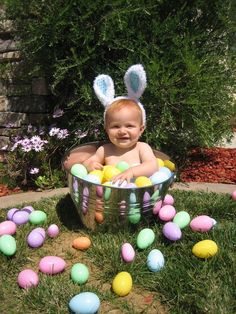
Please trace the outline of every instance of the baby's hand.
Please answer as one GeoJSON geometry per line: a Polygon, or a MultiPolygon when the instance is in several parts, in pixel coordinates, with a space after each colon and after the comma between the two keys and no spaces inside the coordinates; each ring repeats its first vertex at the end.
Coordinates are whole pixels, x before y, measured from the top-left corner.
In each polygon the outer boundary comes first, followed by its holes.
{"type": "Polygon", "coordinates": [[[89,162],[86,166],[86,167],[88,171],[89,172],[93,170],[101,170],[103,167],[104,166],[100,163],[96,161],[93,161],[89,162]]]}
{"type": "Polygon", "coordinates": [[[122,184],[123,181],[127,181],[127,183],[130,183],[130,181],[133,177],[133,173],[132,168],[130,168],[125,171],[113,177],[111,181],[113,182],[111,183],[114,183],[118,181],[119,181],[119,185],[122,184]]]}

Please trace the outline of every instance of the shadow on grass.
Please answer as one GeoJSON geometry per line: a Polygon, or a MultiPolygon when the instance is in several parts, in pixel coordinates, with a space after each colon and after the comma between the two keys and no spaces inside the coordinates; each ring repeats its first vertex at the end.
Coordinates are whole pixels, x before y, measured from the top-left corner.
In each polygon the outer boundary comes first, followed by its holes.
{"type": "Polygon", "coordinates": [[[69,230],[76,231],[79,229],[86,229],[81,220],[77,210],[71,198],[70,194],[68,194],[64,196],[66,197],[61,198],[57,204],[56,207],[57,214],[59,219],[63,225],[69,229],[69,230]]]}

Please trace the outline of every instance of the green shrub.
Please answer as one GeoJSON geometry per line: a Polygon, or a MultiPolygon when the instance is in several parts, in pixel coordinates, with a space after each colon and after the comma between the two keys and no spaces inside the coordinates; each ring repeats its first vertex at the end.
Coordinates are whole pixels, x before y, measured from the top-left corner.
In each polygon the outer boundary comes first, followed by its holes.
{"type": "Polygon", "coordinates": [[[92,88],[93,78],[100,73],[108,73],[114,80],[117,94],[125,94],[123,75],[129,66],[136,63],[142,63],[147,71],[148,85],[142,99],[147,111],[148,123],[143,139],[147,141],[154,147],[158,147],[176,157],[184,157],[187,151],[195,146],[213,146],[225,137],[229,138],[232,134],[230,123],[233,113],[235,85],[235,64],[234,49],[231,49],[231,42],[235,36],[235,19],[230,18],[231,0],[194,1],[154,0],[118,0],[114,1],[100,0],[73,1],[55,0],[5,0],[7,17],[15,20],[17,34],[21,39],[21,50],[28,63],[32,75],[40,71],[46,74],[56,104],[66,112],[62,121],[62,126],[72,129],[78,128],[92,132],[96,128],[103,139],[104,135],[102,119],[103,107],[95,97],[92,88]]]}

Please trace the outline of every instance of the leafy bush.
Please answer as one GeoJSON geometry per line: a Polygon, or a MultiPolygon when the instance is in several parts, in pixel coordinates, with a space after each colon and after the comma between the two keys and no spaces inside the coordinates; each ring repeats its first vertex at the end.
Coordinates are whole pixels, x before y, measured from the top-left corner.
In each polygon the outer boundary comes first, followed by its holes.
{"type": "Polygon", "coordinates": [[[225,137],[229,139],[232,134],[230,123],[233,113],[235,86],[235,58],[231,43],[235,35],[235,19],[230,18],[231,0],[220,0],[204,1],[200,0],[186,1],[165,0],[161,1],[149,0],[119,0],[115,1],[99,0],[76,1],[50,0],[5,0],[7,17],[15,20],[17,34],[21,39],[21,50],[28,63],[32,76],[39,72],[45,73],[56,104],[66,112],[60,126],[70,129],[98,130],[102,140],[104,136],[102,120],[103,108],[95,97],[92,88],[93,78],[100,73],[108,73],[114,80],[117,95],[125,94],[123,75],[129,66],[136,63],[142,63],[146,69],[148,80],[148,85],[142,100],[147,112],[147,128],[142,140],[148,141],[153,147],[162,149],[176,159],[184,156],[194,146],[213,146],[225,137]]]}

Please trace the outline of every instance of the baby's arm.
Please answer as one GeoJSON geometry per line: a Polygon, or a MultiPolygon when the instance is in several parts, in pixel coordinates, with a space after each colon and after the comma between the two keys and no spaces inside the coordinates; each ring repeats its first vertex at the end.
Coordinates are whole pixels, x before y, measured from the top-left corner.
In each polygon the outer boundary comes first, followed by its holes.
{"type": "Polygon", "coordinates": [[[141,164],[130,168],[118,175],[113,178],[112,181],[115,182],[119,180],[121,183],[125,180],[129,182],[132,178],[141,176],[145,176],[149,177],[150,176],[155,172],[159,170],[158,168],[158,164],[156,160],[156,158],[153,152],[151,147],[146,143],[139,143],[139,152],[140,156],[141,164]]]}
{"type": "Polygon", "coordinates": [[[104,160],[104,147],[102,146],[100,146],[94,154],[95,155],[93,155],[85,161],[84,160],[83,165],[87,168],[88,172],[89,172],[96,169],[101,169],[103,168],[104,160]]]}

